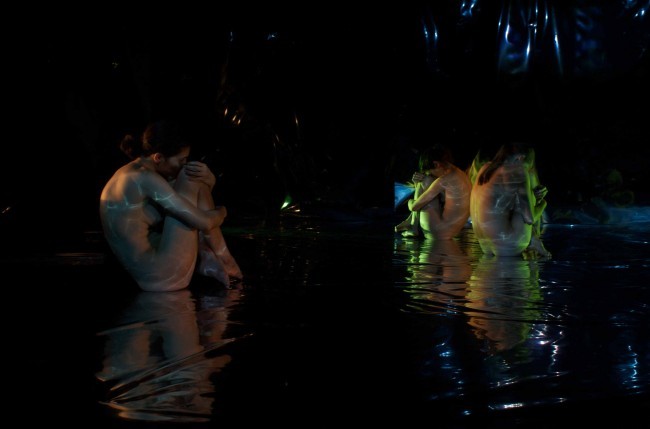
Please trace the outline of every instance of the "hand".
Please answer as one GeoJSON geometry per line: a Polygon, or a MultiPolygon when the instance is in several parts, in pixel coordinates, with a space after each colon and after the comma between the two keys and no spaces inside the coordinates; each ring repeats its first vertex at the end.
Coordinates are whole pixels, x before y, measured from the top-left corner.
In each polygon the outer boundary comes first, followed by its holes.
{"type": "Polygon", "coordinates": [[[543,185],[539,185],[533,189],[533,192],[538,204],[544,197],[545,197],[548,192],[547,188],[543,185]]]}
{"type": "Polygon", "coordinates": [[[419,172],[415,172],[412,177],[412,179],[413,183],[417,183],[423,181],[426,176],[424,173],[419,172]]]}
{"type": "Polygon", "coordinates": [[[185,164],[184,169],[190,180],[204,182],[211,190],[216,183],[216,178],[209,168],[205,163],[198,161],[190,161],[185,164]]]}

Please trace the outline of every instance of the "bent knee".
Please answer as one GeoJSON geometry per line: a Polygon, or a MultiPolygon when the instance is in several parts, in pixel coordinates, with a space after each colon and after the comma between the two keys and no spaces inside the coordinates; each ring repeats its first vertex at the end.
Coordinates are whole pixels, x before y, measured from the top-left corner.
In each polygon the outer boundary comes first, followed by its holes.
{"type": "Polygon", "coordinates": [[[189,176],[186,174],[184,168],[178,175],[174,183],[174,189],[178,192],[182,194],[197,195],[201,190],[208,189],[208,186],[204,183],[200,181],[196,180],[191,180],[189,176]]]}

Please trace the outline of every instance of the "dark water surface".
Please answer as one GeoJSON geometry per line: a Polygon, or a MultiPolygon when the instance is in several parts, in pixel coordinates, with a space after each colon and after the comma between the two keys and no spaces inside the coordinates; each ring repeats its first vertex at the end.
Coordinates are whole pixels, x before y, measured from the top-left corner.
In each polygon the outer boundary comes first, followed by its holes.
{"type": "Polygon", "coordinates": [[[458,240],[443,242],[401,238],[392,232],[393,219],[340,218],[336,221],[288,216],[272,223],[253,223],[224,229],[229,245],[245,274],[245,281],[228,289],[207,279],[197,278],[188,290],[170,293],[141,293],[97,239],[84,252],[3,260],[3,271],[16,274],[8,306],[14,309],[7,328],[18,335],[6,354],[14,358],[10,371],[17,380],[15,413],[25,422],[83,424],[87,427],[163,427],[182,422],[187,427],[341,427],[392,424],[407,427],[554,427],[572,419],[594,424],[611,417],[619,426],[645,418],[650,407],[650,288],[648,282],[650,223],[632,221],[614,225],[547,225],[543,237],[554,258],[547,261],[484,258],[469,227],[458,240]]]}

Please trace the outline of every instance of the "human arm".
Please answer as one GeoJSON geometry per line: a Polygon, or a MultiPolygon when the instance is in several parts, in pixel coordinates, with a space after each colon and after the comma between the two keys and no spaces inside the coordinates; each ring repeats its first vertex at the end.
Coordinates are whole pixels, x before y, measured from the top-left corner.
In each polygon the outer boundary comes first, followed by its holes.
{"type": "Polygon", "coordinates": [[[216,178],[212,172],[206,164],[202,162],[198,161],[190,161],[185,164],[184,170],[190,180],[195,181],[199,181],[206,184],[211,191],[216,182],[216,178]]]}
{"type": "Polygon", "coordinates": [[[541,219],[543,212],[547,206],[547,202],[544,198],[548,192],[547,188],[540,184],[539,177],[534,163],[528,170],[528,182],[527,186],[528,190],[528,195],[531,207],[531,212],[535,223],[536,222],[541,219]]]}
{"type": "Polygon", "coordinates": [[[536,175],[524,165],[518,164],[508,169],[504,169],[504,173],[502,177],[506,185],[514,191],[515,195],[515,210],[521,214],[525,223],[529,225],[534,225],[538,224],[546,207],[546,202],[543,198],[546,189],[540,186],[536,175]]]}
{"type": "MultiPolygon", "coordinates": [[[[171,184],[155,173],[145,173],[142,178],[140,189],[144,196],[163,208],[167,214],[180,220],[191,227],[207,232],[222,224],[227,214],[226,209],[221,207],[210,210],[203,210],[197,207],[195,203],[179,193],[171,184]]],[[[203,186],[208,186],[206,183],[201,181],[203,186]]]]}
{"type": "Polygon", "coordinates": [[[417,171],[415,173],[414,171],[412,178],[412,182],[417,185],[419,183],[420,183],[424,180],[426,176],[424,173],[417,171]]]}
{"type": "Polygon", "coordinates": [[[415,199],[410,199],[408,203],[408,207],[410,211],[419,211],[430,202],[439,195],[444,192],[444,186],[442,178],[438,178],[432,182],[426,190],[415,199]]]}

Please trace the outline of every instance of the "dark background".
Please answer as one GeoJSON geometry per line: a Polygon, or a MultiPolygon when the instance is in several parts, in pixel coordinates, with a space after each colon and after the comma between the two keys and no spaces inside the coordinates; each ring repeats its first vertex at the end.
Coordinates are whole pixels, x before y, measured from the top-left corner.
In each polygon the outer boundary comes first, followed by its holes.
{"type": "Polygon", "coordinates": [[[95,5],[93,10],[39,9],[13,37],[10,69],[18,75],[5,83],[19,94],[11,110],[20,114],[7,125],[18,136],[6,143],[0,200],[2,233],[27,249],[32,238],[45,248],[65,246],[85,231],[100,229],[97,212],[98,196],[105,181],[126,159],[117,148],[125,133],[139,135],[149,121],[164,117],[181,118],[192,132],[195,156],[204,158],[217,174],[216,202],[227,205],[230,219],[252,215],[273,218],[287,199],[307,212],[329,207],[368,217],[393,211],[393,181],[409,181],[420,150],[436,142],[446,143],[453,151],[457,165],[465,169],[479,149],[490,151],[509,139],[527,140],[535,145],[541,180],[547,185],[550,216],[567,207],[590,212],[600,221],[608,221],[596,212],[604,206],[631,207],[648,203],[649,81],[650,1],[438,1],[352,8],[352,4],[312,3],[296,6],[238,4],[192,5],[184,3],[142,12],[112,4],[95,5]]]}

